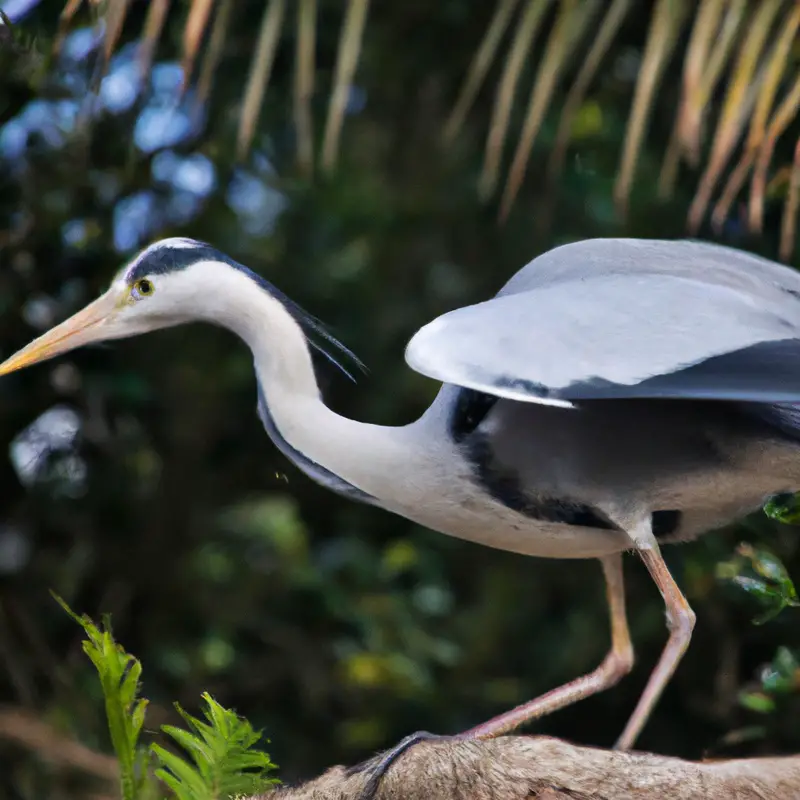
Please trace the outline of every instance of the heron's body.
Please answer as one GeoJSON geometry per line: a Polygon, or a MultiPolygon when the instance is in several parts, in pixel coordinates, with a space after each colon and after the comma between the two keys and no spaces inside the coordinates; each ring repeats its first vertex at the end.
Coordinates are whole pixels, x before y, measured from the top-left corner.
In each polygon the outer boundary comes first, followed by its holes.
{"type": "MultiPolygon", "coordinates": [[[[607,389],[611,397],[583,400],[578,409],[501,397],[446,383],[422,418],[404,427],[369,426],[347,420],[322,407],[303,337],[280,332],[284,343],[296,338],[291,364],[305,373],[302,380],[311,397],[301,409],[294,390],[281,402],[285,381],[280,377],[264,391],[272,421],[266,429],[280,447],[282,438],[292,446],[284,451],[311,477],[350,498],[373,503],[437,531],[485,545],[532,556],[563,558],[597,557],[631,549],[630,539],[614,519],[621,504],[650,516],[659,541],[685,540],[725,525],[762,506],[769,496],[800,489],[800,412],[795,418],[790,407],[755,401],[761,388],[756,386],[735,399],[710,401],[686,397],[625,397],[619,386],[607,389]],[[346,481],[345,487],[330,474],[346,481]]],[[[780,266],[739,252],[704,244],[716,257],[745,256],[741,265],[722,260],[716,267],[721,281],[734,286],[760,286],[757,275],[740,269],[763,265],[800,295],[800,277],[780,266]]],[[[547,269],[549,252],[518,272],[499,295],[532,293],[562,278],[569,286],[570,270],[547,269]]],[[[613,275],[614,267],[654,268],[652,261],[609,262],[596,256],[574,278],[613,275]]],[[[690,274],[692,264],[670,261],[670,276],[690,274]]],[[[263,318],[276,319],[272,297],[264,296],[263,318]]],[[[275,335],[258,323],[258,330],[241,332],[244,338],[275,335]]],[[[789,299],[800,332],[800,300],[790,294],[789,299]]],[[[776,382],[794,363],[772,365],[776,382]]],[[[584,242],[561,248],[561,252],[596,246],[598,242],[584,242]]],[[[785,387],[775,385],[770,395],[785,400],[785,387]]],[[[546,346],[531,358],[548,358],[546,346]]],[[[629,241],[633,254],[644,243],[629,241]]],[[[706,324],[715,324],[712,308],[706,324]]]]}
{"type": "Polygon", "coordinates": [[[613,520],[621,502],[649,510],[656,538],[661,542],[687,539],[729,523],[762,506],[768,496],[800,488],[800,440],[791,440],[740,410],[700,401],[585,401],[579,414],[567,409],[500,400],[475,430],[455,437],[452,424],[452,389],[447,388],[437,407],[411,428],[421,443],[447,441],[445,457],[436,458],[441,446],[428,447],[432,475],[439,471],[441,492],[434,501],[421,506],[410,491],[405,507],[387,506],[430,528],[479,543],[532,556],[567,558],[597,557],[631,549],[630,539],[613,520]]]}
{"type": "MultiPolygon", "coordinates": [[[[328,435],[323,437],[291,423],[295,417],[308,421],[310,409],[297,408],[296,399],[288,400],[285,417],[280,401],[271,402],[272,425],[267,428],[278,445],[295,451],[285,453],[313,478],[349,498],[378,505],[431,529],[477,543],[530,556],[561,558],[598,557],[631,549],[630,539],[609,517],[622,500],[649,510],[654,517],[656,536],[661,542],[688,539],[731,522],[760,507],[769,496],[800,489],[800,427],[796,439],[760,420],[748,407],[698,401],[629,400],[584,402],[581,411],[498,399],[474,427],[456,414],[461,388],[445,385],[429,410],[417,421],[400,428],[373,426],[365,436],[359,422],[353,431],[351,421],[318,409],[328,435]],[[349,487],[329,482],[328,472],[344,478],[349,487]],[[381,463],[376,465],[372,447],[380,441],[381,463]]],[[[483,413],[481,401],[468,398],[483,413]]]]}
{"type": "MultiPolygon", "coordinates": [[[[445,314],[419,330],[405,353],[410,366],[444,384],[431,406],[416,422],[397,428],[356,423],[331,411],[321,398],[310,351],[320,333],[334,351],[349,353],[276,288],[206,244],[172,238],[149,247],[122,272],[105,295],[1,364],[0,375],[85,344],[198,319],[224,326],[240,336],[254,353],[260,415],[273,442],[313,479],[351,499],[376,505],[448,535],[527,555],[560,558],[601,558],[606,579],[613,645],[598,669],[467,732],[473,736],[493,736],[612,685],[633,666],[633,653],[625,617],[621,551],[636,550],[665,598],[670,639],[618,744],[632,745],[688,644],[695,617],[660,556],[659,542],[690,538],[733,521],[762,505],[769,496],[800,489],[800,275],[783,266],[736,250],[703,243],[606,239],[580,242],[548,251],[517,272],[494,299],[445,314]]],[[[381,763],[385,768],[405,745],[381,763]]]]}

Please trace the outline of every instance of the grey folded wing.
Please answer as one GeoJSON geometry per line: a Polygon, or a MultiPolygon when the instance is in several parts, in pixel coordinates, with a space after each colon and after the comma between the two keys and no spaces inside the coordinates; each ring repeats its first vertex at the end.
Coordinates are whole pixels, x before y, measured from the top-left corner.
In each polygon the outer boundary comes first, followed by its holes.
{"type": "Polygon", "coordinates": [[[689,242],[663,242],[657,258],[636,258],[622,245],[622,255],[631,260],[627,269],[623,258],[611,251],[581,268],[548,269],[547,262],[537,282],[536,260],[509,282],[505,292],[489,301],[447,313],[422,328],[409,342],[405,359],[414,370],[441,381],[520,401],[570,405],[573,400],[596,398],[654,397],[727,399],[800,402],[800,277],[787,268],[741,253],[738,263],[726,248],[689,242]],[[693,245],[671,263],[665,255],[675,245],[693,245]]]}

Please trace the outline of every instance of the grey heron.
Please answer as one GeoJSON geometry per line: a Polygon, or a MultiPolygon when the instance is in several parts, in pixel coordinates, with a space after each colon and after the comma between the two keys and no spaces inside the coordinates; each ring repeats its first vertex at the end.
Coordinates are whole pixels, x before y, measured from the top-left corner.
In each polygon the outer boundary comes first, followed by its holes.
{"type": "MultiPolygon", "coordinates": [[[[617,744],[630,749],[689,644],[696,618],[659,552],[663,542],[685,540],[740,518],[776,494],[800,490],[800,275],[787,267],[732,248],[694,241],[595,239],[560,246],[541,255],[517,272],[491,300],[448,312],[421,328],[408,343],[405,359],[414,370],[443,383],[432,404],[419,419],[399,428],[360,423],[334,413],[322,402],[310,348],[320,348],[335,362],[348,351],[309,315],[261,277],[203,242],[173,237],[150,245],[123,269],[102,296],[0,364],[0,376],[85,345],[200,319],[230,329],[251,348],[257,378],[259,415],[276,446],[314,480],[351,499],[372,504],[445,534],[534,557],[600,559],[605,577],[611,632],[609,653],[595,670],[461,734],[468,737],[493,737],[612,686],[633,668],[633,650],[626,619],[621,554],[635,550],[664,598],[669,640],[617,744]]],[[[383,769],[419,735],[403,741],[382,763],[383,769]]]]}

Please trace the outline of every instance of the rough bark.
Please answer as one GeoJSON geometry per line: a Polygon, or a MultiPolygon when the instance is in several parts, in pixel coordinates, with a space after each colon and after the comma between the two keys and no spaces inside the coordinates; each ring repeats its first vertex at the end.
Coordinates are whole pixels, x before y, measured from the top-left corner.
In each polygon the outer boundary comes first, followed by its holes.
{"type": "MultiPolygon", "coordinates": [[[[405,753],[388,772],[375,795],[376,800],[589,800],[792,800],[800,797],[800,756],[696,762],[644,753],[627,753],[577,746],[549,737],[510,736],[488,741],[443,741],[422,742],[405,753]]],[[[351,773],[339,765],[303,785],[281,788],[254,800],[360,800],[370,772],[351,773]]]]}

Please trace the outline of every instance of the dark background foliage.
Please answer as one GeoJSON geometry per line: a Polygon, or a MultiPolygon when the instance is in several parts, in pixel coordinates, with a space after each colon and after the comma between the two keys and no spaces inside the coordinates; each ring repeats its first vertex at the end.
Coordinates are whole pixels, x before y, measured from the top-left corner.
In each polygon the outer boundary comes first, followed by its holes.
{"type": "MultiPolygon", "coordinates": [[[[310,775],[336,762],[353,762],[415,730],[456,732],[596,666],[609,644],[600,570],[595,563],[536,561],[446,538],[374,509],[356,506],[312,484],[273,448],[256,417],[250,353],[226,332],[193,325],[85,351],[1,380],[0,438],[9,448],[0,465],[0,703],[35,714],[55,729],[99,750],[109,749],[96,686],[79,645],[80,633],[49,596],[54,589],[80,613],[111,614],[116,637],[143,661],[150,730],[173,718],[172,701],[194,710],[204,689],[264,729],[284,779],[310,775]]],[[[141,245],[165,235],[203,238],[264,275],[331,327],[370,367],[356,385],[331,373],[324,394],[335,410],[364,421],[401,425],[421,412],[438,387],[404,366],[403,347],[417,327],[449,308],[486,298],[533,256],[559,243],[594,236],[681,237],[693,183],[686,178],[669,201],[657,200],[654,190],[680,87],[680,71],[668,72],[655,109],[626,218],[616,213],[611,196],[636,70],[649,20],[647,8],[630,15],[588,99],[598,122],[574,144],[558,182],[545,179],[557,116],[549,113],[528,169],[528,179],[505,225],[475,192],[491,95],[483,92],[455,142],[443,148],[440,133],[470,58],[491,16],[490,4],[448,1],[373,3],[335,173],[308,179],[295,166],[291,105],[293,28],[285,29],[251,153],[242,163],[234,159],[236,120],[262,3],[241,3],[233,18],[210,107],[195,109],[192,92],[178,99],[181,8],[171,11],[150,82],[137,93],[135,43],[147,4],[135,2],[93,108],[86,100],[97,76],[98,42],[87,17],[76,16],[58,59],[48,56],[62,4],[42,1],[0,43],[0,353],[3,357],[97,294],[141,245]]],[[[758,515],[737,528],[667,552],[668,561],[699,616],[693,645],[639,743],[644,748],[688,757],[800,750],[797,698],[786,694],[768,715],[745,709],[737,697],[782,645],[799,646],[796,613],[790,609],[765,626],[753,627],[754,606],[713,575],[740,540],[767,543],[796,575],[800,564],[797,532],[758,515]]],[[[662,605],[641,565],[626,561],[637,668],[618,688],[540,721],[533,730],[607,747],[619,733],[666,638],[662,605]]],[[[13,740],[0,742],[0,794],[17,798],[86,796],[78,777],[42,767],[40,756],[13,740]]],[[[341,16],[339,3],[320,3],[316,119],[324,118],[341,16]]],[[[721,240],[775,257],[780,213],[768,203],[765,232],[750,238],[733,214],[721,240]]]]}

